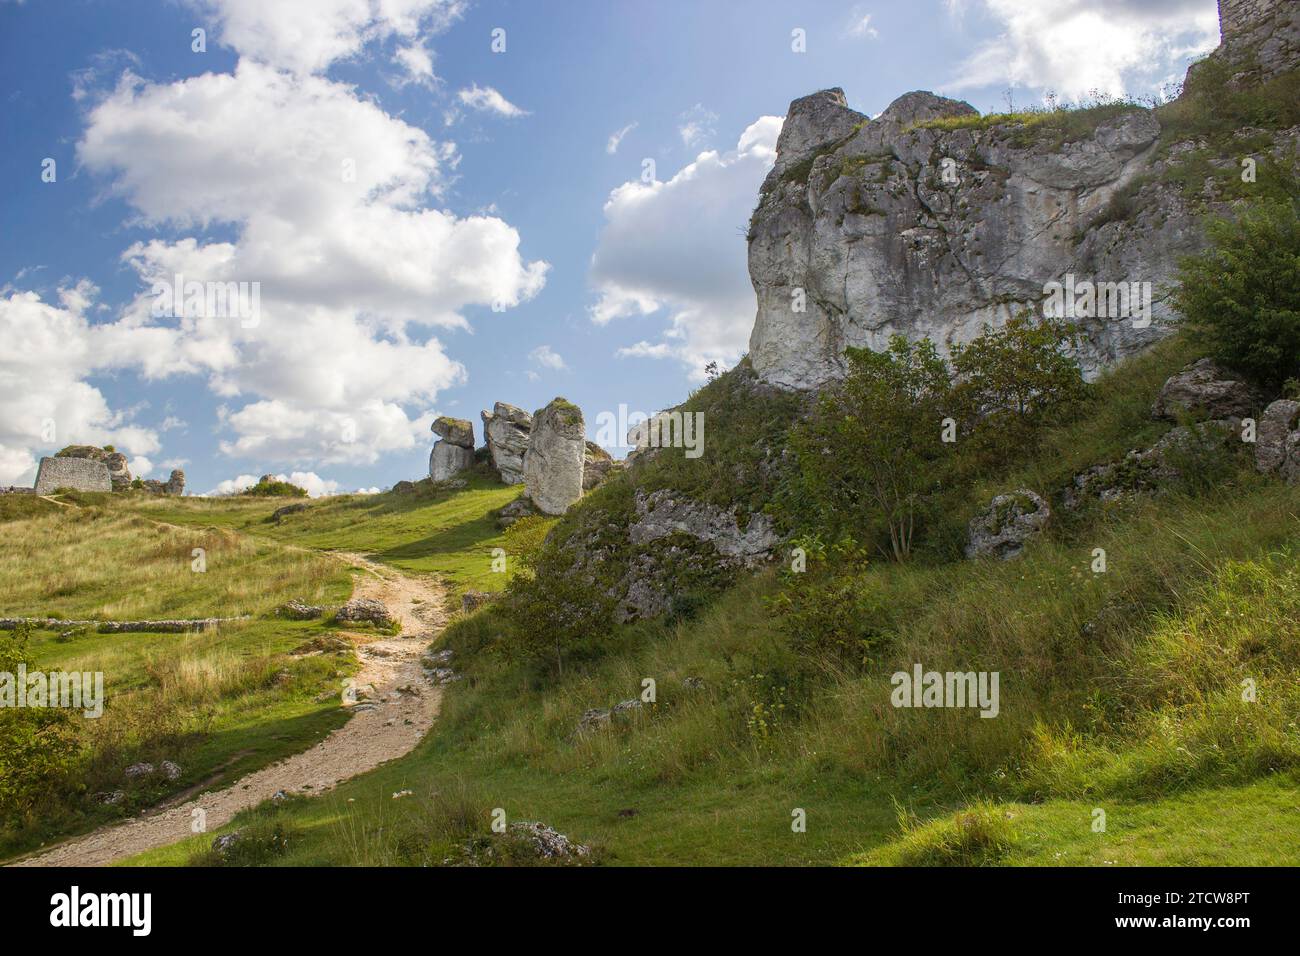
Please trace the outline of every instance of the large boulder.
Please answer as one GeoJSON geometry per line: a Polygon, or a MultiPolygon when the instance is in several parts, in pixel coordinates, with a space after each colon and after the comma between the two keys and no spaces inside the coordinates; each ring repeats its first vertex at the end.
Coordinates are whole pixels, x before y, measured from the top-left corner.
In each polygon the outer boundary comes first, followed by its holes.
{"type": "Polygon", "coordinates": [[[185,474],[183,470],[179,469],[173,469],[170,474],[168,481],[164,485],[163,490],[165,494],[174,495],[183,495],[185,486],[185,474]]]}
{"type": "Polygon", "coordinates": [[[439,441],[433,447],[429,461],[429,477],[431,481],[438,482],[448,481],[460,472],[472,467],[474,463],[474,454],[473,449],[446,441],[439,441]]]}
{"type": "Polygon", "coordinates": [[[1051,511],[1046,501],[1034,491],[1020,489],[1012,493],[996,496],[985,511],[970,521],[969,528],[969,541],[964,552],[968,558],[996,557],[1005,560],[1017,557],[1023,552],[1026,542],[1042,532],[1051,516],[1051,511]]]}
{"type": "Polygon", "coordinates": [[[505,484],[520,484],[524,481],[523,462],[533,424],[532,416],[518,407],[497,401],[492,412],[482,411],[485,441],[492,463],[505,484]]]}
{"type": "Polygon", "coordinates": [[[56,456],[41,458],[34,488],[36,494],[48,494],[60,488],[70,488],[78,491],[97,492],[106,492],[114,490],[109,470],[104,462],[89,458],[56,456]]]}
{"type": "Polygon", "coordinates": [[[1152,408],[1153,418],[1175,421],[1184,416],[1190,416],[1198,420],[1227,419],[1241,419],[1251,416],[1260,403],[1260,396],[1241,376],[1223,367],[1212,359],[1203,358],[1187,366],[1165,382],[1152,408]]]}
{"type": "Polygon", "coordinates": [[[1289,483],[1300,483],[1300,401],[1281,399],[1269,405],[1259,420],[1256,437],[1255,460],[1257,470],[1263,474],[1279,474],[1289,483]]]}
{"type": "Polygon", "coordinates": [[[584,465],[586,452],[585,423],[581,409],[561,397],[557,398],[534,414],[528,446],[523,459],[524,481],[527,495],[541,512],[552,515],[561,515],[582,496],[584,465]]]}
{"type": "Polygon", "coordinates": [[[107,467],[113,491],[125,490],[131,486],[132,480],[126,456],[122,453],[95,446],[83,445],[66,446],[54,457],[84,459],[102,463],[107,467]]]}
{"type": "Polygon", "coordinates": [[[450,444],[465,448],[473,449],[474,445],[473,425],[470,421],[446,416],[441,416],[432,423],[431,430],[443,440],[450,444]]]}
{"type": "Polygon", "coordinates": [[[634,546],[642,546],[677,533],[683,533],[711,546],[720,555],[748,567],[753,567],[769,558],[779,539],[771,518],[761,514],[752,515],[742,530],[734,512],[684,497],[666,489],[647,495],[638,491],[636,498],[637,520],[629,527],[629,539],[634,546]]]}

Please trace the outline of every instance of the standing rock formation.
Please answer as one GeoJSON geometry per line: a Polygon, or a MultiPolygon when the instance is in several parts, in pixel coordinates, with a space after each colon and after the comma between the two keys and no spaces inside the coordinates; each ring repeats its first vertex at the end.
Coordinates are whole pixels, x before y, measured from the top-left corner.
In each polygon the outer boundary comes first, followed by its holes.
{"type": "MultiPolygon", "coordinates": [[[[750,341],[750,361],[762,381],[789,388],[814,389],[843,376],[846,346],[883,348],[896,333],[912,341],[929,336],[943,352],[1029,309],[1041,313],[1048,283],[1094,283],[1115,294],[1109,308],[1075,318],[1083,335],[1077,357],[1089,379],[1168,334],[1179,319],[1166,297],[1182,257],[1205,247],[1203,216],[1228,211],[1232,191],[1200,172],[1201,191],[1180,186],[1200,168],[1230,181],[1238,175],[1237,156],[1228,157],[1197,137],[1165,142],[1159,111],[1119,105],[1088,115],[1036,123],[982,119],[968,104],[919,91],[901,96],[874,120],[847,107],[843,91],[831,88],[793,101],[778,140],[776,163],[764,182],[749,228],[749,268],[758,310],[750,341]],[[1114,308],[1139,283],[1140,311],[1114,308]]],[[[1232,85],[1259,82],[1296,68],[1300,55],[1300,4],[1289,0],[1221,0],[1224,43],[1207,64],[1198,64],[1189,72],[1189,91],[1229,70],[1232,85]]],[[[1255,139],[1249,152],[1291,165],[1300,133],[1293,128],[1243,130],[1255,139]]]]}
{"type": "Polygon", "coordinates": [[[131,487],[132,480],[126,456],[122,453],[88,445],[74,445],[66,447],[57,453],[55,457],[64,458],[84,459],[104,463],[110,476],[112,490],[121,491],[131,487]]]}
{"type": "Polygon", "coordinates": [[[472,466],[474,461],[474,440],[472,422],[441,416],[432,423],[431,430],[442,438],[433,447],[429,462],[429,477],[433,482],[448,481],[458,473],[472,466]]]}
{"type": "Polygon", "coordinates": [[[493,465],[500,475],[502,481],[507,484],[519,484],[524,482],[523,462],[533,424],[533,417],[518,407],[497,401],[492,412],[482,411],[481,416],[483,423],[485,440],[493,465]]]}
{"type": "Polygon", "coordinates": [[[35,494],[48,494],[59,488],[67,488],[90,492],[106,492],[114,490],[109,470],[104,462],[90,458],[66,456],[43,457],[40,462],[34,488],[35,494]]]}
{"type": "Polygon", "coordinates": [[[541,512],[551,515],[562,515],[582,494],[586,450],[584,418],[581,409],[561,397],[557,398],[534,414],[528,446],[523,458],[523,472],[527,495],[541,512]]]}

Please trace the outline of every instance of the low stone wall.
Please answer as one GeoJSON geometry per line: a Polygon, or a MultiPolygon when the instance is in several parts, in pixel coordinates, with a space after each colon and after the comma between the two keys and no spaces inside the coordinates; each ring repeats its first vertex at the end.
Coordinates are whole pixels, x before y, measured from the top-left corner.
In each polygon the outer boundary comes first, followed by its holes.
{"type": "Polygon", "coordinates": [[[251,617],[246,616],[220,618],[129,621],[72,620],[53,618],[0,618],[0,630],[13,630],[21,624],[28,624],[35,628],[45,630],[63,630],[83,626],[92,628],[100,633],[145,632],[180,633],[194,631],[207,630],[227,622],[247,620],[251,617]]]}
{"type": "Polygon", "coordinates": [[[104,463],[88,459],[68,457],[45,457],[41,459],[35,485],[35,493],[48,494],[59,488],[67,488],[89,492],[112,491],[112,484],[108,468],[104,463]]]}

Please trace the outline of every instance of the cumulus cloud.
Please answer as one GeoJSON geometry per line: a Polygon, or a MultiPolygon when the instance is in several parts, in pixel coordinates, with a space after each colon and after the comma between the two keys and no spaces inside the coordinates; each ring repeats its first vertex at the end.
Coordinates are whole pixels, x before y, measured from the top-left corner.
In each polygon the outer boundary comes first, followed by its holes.
{"type": "Polygon", "coordinates": [[[221,426],[234,433],[219,444],[226,454],[288,464],[371,463],[386,452],[409,450],[425,437],[407,407],[427,407],[439,391],[464,380],[465,372],[427,328],[467,328],[462,309],[472,305],[508,308],[536,295],[544,285],[548,264],[522,260],[517,231],[495,215],[456,216],[428,205],[441,196],[458,160],[455,150],[358,97],[351,87],[314,75],[295,75],[242,59],[232,74],[208,74],[169,84],[149,84],[128,73],[89,113],[77,156],[87,169],[109,178],[109,190],[135,207],[141,224],[176,230],[216,224],[231,227],[231,241],[204,241],[192,236],[135,242],[122,255],[141,280],[142,292],[100,339],[107,359],[151,379],[179,375],[205,375],[212,392],[231,403],[220,411],[221,426]],[[154,290],[172,285],[178,275],[191,282],[257,284],[258,310],[253,323],[228,314],[153,315],[154,290]]]}
{"type": "Polygon", "coordinates": [[[629,181],[612,191],[603,209],[606,221],[591,262],[590,279],[600,298],[591,309],[591,320],[602,325],[624,317],[666,312],[668,326],[659,342],[642,341],[618,351],[623,357],[674,358],[686,364],[698,378],[705,362],[731,364],[745,351],[755,315],[754,293],[748,277],[744,232],[761,183],[775,159],[775,145],[782,123],[781,117],[767,116],[756,121],[743,132],[734,151],[704,151],[667,181],[629,181]]]}
{"type": "Polygon", "coordinates": [[[610,135],[606,145],[606,150],[607,154],[612,155],[616,154],[620,146],[623,139],[633,130],[638,126],[638,122],[632,122],[610,135]]]}
{"type": "Polygon", "coordinates": [[[105,345],[112,327],[94,323],[88,318],[99,290],[85,281],[59,291],[59,303],[45,302],[37,292],[0,288],[0,363],[0,485],[29,484],[34,480],[38,454],[48,454],[69,443],[112,445],[127,454],[146,455],[159,451],[158,430],[135,423],[132,410],[112,410],[103,394],[86,380],[97,372],[107,372],[131,361],[131,357],[115,353],[105,345]]]}
{"type": "Polygon", "coordinates": [[[530,351],[530,357],[534,363],[542,367],[553,370],[564,370],[566,365],[562,357],[548,345],[542,345],[530,351]]]}
{"type": "MultiPolygon", "coordinates": [[[[1056,91],[1067,98],[1078,99],[1097,92],[1107,95],[1156,92],[1185,58],[1213,50],[1219,39],[1216,0],[1039,0],[1033,4],[1015,0],[977,0],[985,12],[1002,27],[1002,34],[979,47],[960,67],[945,89],[951,91],[1005,84],[1056,91]]],[[[969,13],[968,3],[948,0],[949,9],[957,19],[969,13]]]]}
{"type": "Polygon", "coordinates": [[[507,100],[502,94],[492,87],[480,87],[473,83],[470,87],[460,90],[457,95],[460,101],[467,106],[476,110],[495,113],[508,118],[514,118],[530,115],[526,111],[507,100]]]}
{"type": "Polygon", "coordinates": [[[248,0],[191,0],[191,5],[216,22],[219,41],[249,59],[299,73],[321,72],[334,62],[358,55],[368,44],[393,37],[409,41],[424,34],[440,32],[463,13],[465,4],[459,0],[248,0]]]}

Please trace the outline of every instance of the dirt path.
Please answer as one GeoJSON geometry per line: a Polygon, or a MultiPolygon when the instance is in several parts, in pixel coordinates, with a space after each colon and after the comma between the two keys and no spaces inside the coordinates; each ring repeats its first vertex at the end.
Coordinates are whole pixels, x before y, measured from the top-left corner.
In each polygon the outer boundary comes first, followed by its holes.
{"type": "Polygon", "coordinates": [[[403,624],[398,637],[343,632],[356,643],[361,666],[356,678],[360,701],[348,722],[311,749],[249,774],[223,790],[211,792],[180,804],[164,805],[137,818],[98,830],[14,863],[18,866],[100,866],[190,837],[196,809],[204,810],[207,831],[217,830],[241,811],[272,798],[278,791],[314,795],[410,751],[429,729],[438,711],[441,692],[426,681],[420,657],[445,623],[442,591],[432,582],[413,578],[356,554],[334,553],[339,558],[368,571],[358,582],[353,596],[380,599],[403,624]]]}

